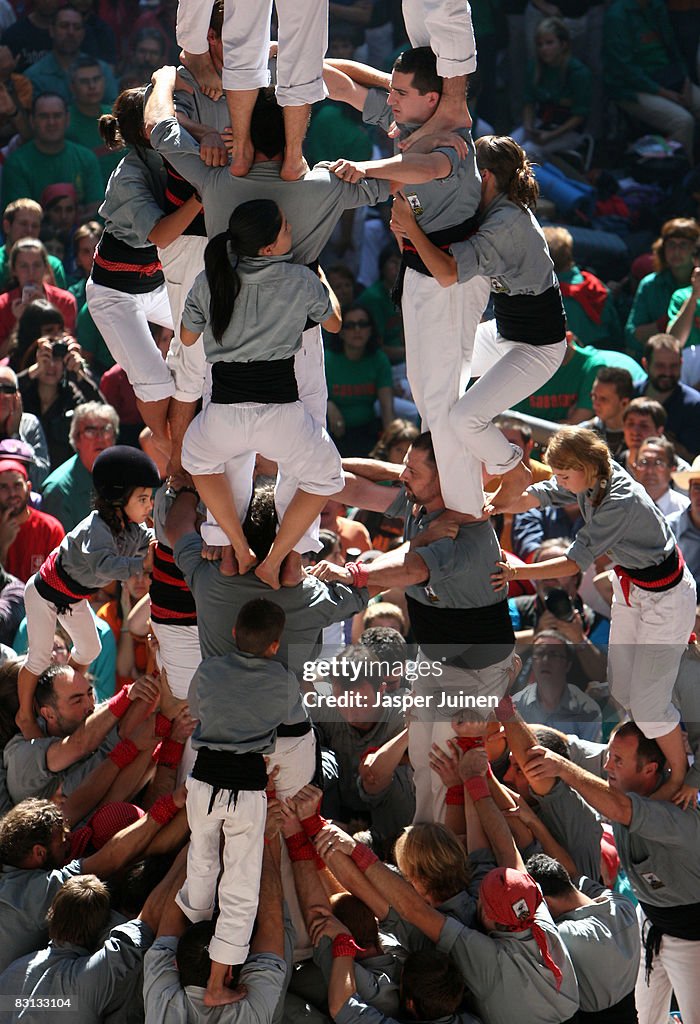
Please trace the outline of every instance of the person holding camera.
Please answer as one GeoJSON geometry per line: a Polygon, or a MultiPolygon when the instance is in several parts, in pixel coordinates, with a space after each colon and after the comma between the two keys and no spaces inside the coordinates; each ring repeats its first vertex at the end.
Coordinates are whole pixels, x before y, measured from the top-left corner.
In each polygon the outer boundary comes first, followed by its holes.
{"type": "Polygon", "coordinates": [[[92,376],[77,341],[68,334],[58,339],[40,338],[37,343],[35,363],[17,377],[25,411],[37,415],[47,439],[51,470],[56,468],[72,456],[73,452],[69,439],[70,423],[74,409],[79,405],[90,401],[105,402],[92,376]]]}

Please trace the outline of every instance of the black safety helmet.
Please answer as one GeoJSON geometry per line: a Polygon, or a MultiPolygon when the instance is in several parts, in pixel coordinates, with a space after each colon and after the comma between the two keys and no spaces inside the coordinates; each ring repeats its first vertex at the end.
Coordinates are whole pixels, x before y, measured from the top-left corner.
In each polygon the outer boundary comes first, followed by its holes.
{"type": "Polygon", "coordinates": [[[99,454],[94,463],[92,474],[94,488],[99,498],[118,504],[123,502],[135,487],[159,487],[161,482],[159,471],[151,458],[139,449],[125,445],[117,445],[108,448],[99,454]]]}

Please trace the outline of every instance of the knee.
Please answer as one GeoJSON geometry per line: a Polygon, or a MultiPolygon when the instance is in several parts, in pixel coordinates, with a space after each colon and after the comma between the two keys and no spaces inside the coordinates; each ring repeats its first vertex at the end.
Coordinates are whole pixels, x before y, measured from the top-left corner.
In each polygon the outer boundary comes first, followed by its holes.
{"type": "Polygon", "coordinates": [[[466,395],[453,406],[449,413],[449,422],[450,426],[455,433],[477,433],[483,430],[486,426],[488,421],[484,416],[480,415],[473,402],[469,401],[468,395],[466,395]]]}

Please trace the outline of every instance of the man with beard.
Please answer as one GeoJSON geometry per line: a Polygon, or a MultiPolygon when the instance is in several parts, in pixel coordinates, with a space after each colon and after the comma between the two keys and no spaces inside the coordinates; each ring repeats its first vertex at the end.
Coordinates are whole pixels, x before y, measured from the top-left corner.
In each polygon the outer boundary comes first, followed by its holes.
{"type": "Polygon", "coordinates": [[[30,506],[29,499],[31,488],[26,465],[22,462],[3,458],[0,462],[0,562],[7,571],[25,583],[38,569],[46,558],[66,535],[63,526],[56,518],[30,506]]]}
{"type": "Polygon", "coordinates": [[[635,394],[659,401],[668,415],[664,434],[673,442],[677,454],[690,461],[700,452],[700,394],[696,389],[681,382],[682,354],[682,343],[669,334],[656,334],[645,343],[642,364],[648,375],[647,383],[635,387],[635,394]]]}
{"type": "Polygon", "coordinates": [[[446,704],[446,697],[466,693],[471,697],[493,697],[506,693],[514,641],[505,590],[494,591],[491,582],[494,560],[498,560],[500,548],[491,522],[450,512],[442,519],[445,507],[430,433],[424,433],[413,443],[404,460],[403,469],[369,460],[347,460],[343,467],[359,475],[349,476],[339,499],[364,509],[405,517],[404,545],[365,564],[348,563],[345,569],[322,561],[310,571],[320,579],[351,582],[378,592],[394,586],[405,587],[412,631],[422,651],[421,660],[437,663],[439,668],[421,675],[414,685],[414,695],[427,698],[424,708],[416,708],[410,731],[409,757],[414,769],[417,822],[444,820],[445,788],[430,766],[429,755],[432,743],[443,745],[453,736],[454,705],[446,704]],[[399,494],[378,481],[399,478],[403,486],[399,494]]]}

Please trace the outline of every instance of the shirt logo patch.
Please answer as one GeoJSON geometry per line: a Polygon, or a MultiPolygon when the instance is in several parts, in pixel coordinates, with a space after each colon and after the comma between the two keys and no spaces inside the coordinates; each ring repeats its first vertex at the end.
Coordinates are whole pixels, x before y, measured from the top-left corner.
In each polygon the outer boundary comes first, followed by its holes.
{"type": "Polygon", "coordinates": [[[665,887],[665,883],[664,883],[652,872],[648,872],[646,873],[642,873],[642,877],[652,889],[659,889],[665,887]]]}
{"type": "Polygon", "coordinates": [[[419,197],[415,194],[406,194],[406,198],[412,210],[416,217],[420,215],[424,212],[419,197]]]}
{"type": "Polygon", "coordinates": [[[530,915],[530,911],[527,902],[522,898],[511,905],[513,912],[518,920],[527,919],[530,915]]]}

